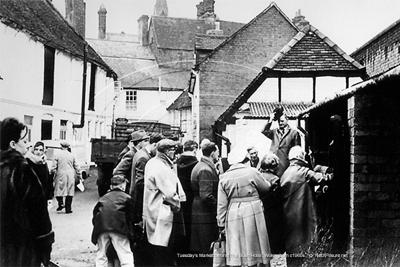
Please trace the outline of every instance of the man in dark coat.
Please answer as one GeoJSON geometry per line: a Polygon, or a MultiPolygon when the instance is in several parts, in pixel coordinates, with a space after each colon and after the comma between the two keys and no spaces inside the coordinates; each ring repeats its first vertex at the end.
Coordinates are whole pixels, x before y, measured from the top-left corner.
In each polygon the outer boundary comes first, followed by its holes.
{"type": "Polygon", "coordinates": [[[299,132],[295,129],[292,129],[288,124],[288,119],[286,115],[282,113],[282,109],[277,109],[271,114],[270,114],[268,122],[263,129],[261,133],[271,140],[270,151],[275,154],[279,157],[279,166],[277,170],[277,176],[280,177],[289,165],[288,154],[289,150],[294,146],[301,145],[301,141],[299,132]],[[277,128],[271,129],[271,125],[274,120],[278,120],[279,127],[277,128]]]}
{"type": "MultiPolygon", "coordinates": [[[[191,175],[191,185],[194,197],[192,207],[192,224],[190,245],[190,249],[196,252],[207,253],[209,252],[211,243],[218,238],[217,215],[217,200],[219,179],[215,165],[218,161],[219,157],[219,151],[217,146],[212,141],[201,146],[203,155],[200,160],[193,169],[191,175]]],[[[201,261],[199,264],[208,265],[209,263],[207,258],[197,258],[201,261]]]]}
{"type": "MultiPolygon", "coordinates": [[[[309,168],[308,164],[305,160],[305,153],[300,146],[295,146],[290,150],[289,155],[290,165],[282,176],[281,181],[282,195],[284,200],[283,204],[284,218],[285,246],[287,254],[302,253],[306,253],[309,246],[316,237],[317,216],[314,198],[314,186],[319,185],[323,185],[333,177],[329,174],[314,171],[309,168]]],[[[287,257],[287,262],[288,266],[300,266],[304,259],[301,257],[287,257]]],[[[325,169],[318,165],[315,169],[325,169]]]]}
{"type": "Polygon", "coordinates": [[[96,259],[96,266],[107,266],[108,262],[106,253],[110,245],[112,244],[117,254],[122,266],[134,267],[133,254],[131,250],[130,242],[133,238],[134,233],[133,227],[134,223],[133,200],[130,195],[125,193],[126,180],[123,175],[114,175],[111,181],[111,190],[101,197],[94,208],[92,222],[94,227],[93,229],[91,241],[98,247],[96,259]]]}
{"type": "Polygon", "coordinates": [[[113,175],[124,175],[127,179],[127,185],[126,192],[129,193],[130,185],[131,185],[132,167],[132,161],[134,156],[137,152],[139,150],[146,146],[149,140],[149,136],[147,134],[144,130],[137,130],[139,131],[134,131],[131,135],[131,141],[134,145],[130,146],[130,150],[124,154],[122,158],[113,171],[113,175]]]}
{"type": "Polygon", "coordinates": [[[38,178],[31,167],[23,156],[27,151],[27,128],[15,118],[5,118],[1,124],[0,134],[1,146],[0,171],[0,187],[1,191],[0,195],[1,199],[0,206],[1,228],[0,234],[1,238],[0,248],[1,252],[0,258],[1,262],[0,266],[41,266],[41,262],[45,267],[49,264],[52,245],[54,241],[54,234],[47,207],[47,202],[38,178]]]}
{"type": "MultiPolygon", "coordinates": [[[[177,166],[177,173],[184,191],[186,195],[186,202],[182,202],[181,207],[183,214],[185,225],[185,229],[186,235],[185,240],[181,247],[182,247],[181,253],[188,253],[190,250],[191,224],[192,208],[193,199],[193,195],[191,187],[191,173],[194,167],[198,162],[196,155],[196,152],[198,148],[198,143],[192,140],[187,140],[183,145],[183,152],[180,157],[176,162],[177,166]]],[[[178,265],[186,266],[190,264],[189,262],[190,258],[185,258],[181,257],[183,258],[178,258],[178,265]]]]}

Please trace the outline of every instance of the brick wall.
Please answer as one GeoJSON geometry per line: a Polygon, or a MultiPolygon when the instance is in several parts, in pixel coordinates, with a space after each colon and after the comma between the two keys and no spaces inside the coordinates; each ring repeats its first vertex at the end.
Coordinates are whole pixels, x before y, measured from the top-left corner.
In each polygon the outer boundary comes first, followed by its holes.
{"type": "Polygon", "coordinates": [[[390,242],[400,240],[400,122],[398,102],[400,94],[396,88],[400,81],[398,77],[397,80],[375,86],[370,86],[369,90],[364,90],[362,94],[358,94],[348,99],[348,114],[351,138],[351,212],[351,223],[350,234],[352,238],[351,247],[356,255],[360,255],[370,243],[376,245],[385,240],[390,242]]]}
{"type": "Polygon", "coordinates": [[[256,76],[260,73],[263,66],[285,45],[290,41],[297,32],[274,6],[263,15],[259,17],[250,25],[242,30],[242,32],[231,39],[229,43],[218,50],[205,62],[200,67],[200,139],[205,137],[210,138],[213,136],[211,127],[216,119],[228,108],[237,97],[256,76]]]}
{"type": "Polygon", "coordinates": [[[366,71],[369,76],[372,77],[382,73],[400,64],[400,23],[398,23],[386,30],[349,56],[352,57],[366,67],[366,71]]]}

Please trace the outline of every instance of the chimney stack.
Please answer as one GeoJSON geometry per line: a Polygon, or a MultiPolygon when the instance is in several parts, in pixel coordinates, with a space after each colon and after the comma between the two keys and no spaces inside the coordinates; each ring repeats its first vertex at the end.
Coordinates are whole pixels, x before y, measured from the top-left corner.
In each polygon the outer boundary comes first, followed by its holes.
{"type": "Polygon", "coordinates": [[[198,20],[200,18],[204,15],[204,4],[205,3],[201,2],[197,5],[196,4],[197,10],[197,16],[198,20]]]}
{"type": "Polygon", "coordinates": [[[138,37],[139,41],[142,46],[147,46],[149,45],[148,36],[148,27],[149,17],[146,15],[142,15],[138,20],[138,37]]]}
{"type": "Polygon", "coordinates": [[[300,9],[295,13],[295,17],[292,20],[292,21],[300,30],[306,26],[310,25],[309,24],[309,23],[306,19],[305,21],[305,16],[301,15],[301,11],[300,9]]]}
{"type": "Polygon", "coordinates": [[[215,1],[213,0],[205,0],[196,5],[197,9],[197,18],[200,19],[215,18],[216,16],[214,12],[214,5],[215,1]]]}
{"type": "Polygon", "coordinates": [[[106,17],[107,11],[104,5],[105,4],[102,4],[98,12],[99,16],[99,26],[98,39],[106,39],[106,17]]]}

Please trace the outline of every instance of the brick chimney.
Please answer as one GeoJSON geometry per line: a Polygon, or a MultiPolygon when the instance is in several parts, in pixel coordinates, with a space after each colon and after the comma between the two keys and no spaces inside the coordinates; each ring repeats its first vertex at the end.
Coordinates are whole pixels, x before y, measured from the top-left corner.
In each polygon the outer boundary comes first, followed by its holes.
{"type": "Polygon", "coordinates": [[[207,12],[213,14],[214,12],[214,5],[215,1],[213,0],[204,0],[204,10],[205,14],[207,12]]]}
{"type": "Polygon", "coordinates": [[[157,0],[154,10],[154,16],[163,16],[168,17],[168,8],[166,0],[157,0]]]}
{"type": "Polygon", "coordinates": [[[197,5],[196,4],[197,10],[197,16],[198,20],[200,18],[204,15],[204,4],[205,3],[201,2],[197,5]]]}
{"type": "Polygon", "coordinates": [[[196,5],[197,9],[197,17],[198,19],[202,19],[206,18],[213,17],[215,18],[216,16],[214,12],[214,5],[215,1],[213,0],[205,0],[196,5]]]}
{"type": "Polygon", "coordinates": [[[99,26],[98,39],[106,39],[106,17],[107,11],[104,5],[105,4],[102,4],[98,12],[99,18],[99,26]]]}
{"type": "Polygon", "coordinates": [[[148,27],[149,17],[146,15],[142,15],[138,20],[138,37],[139,41],[142,46],[147,46],[149,45],[148,36],[148,27]]]}
{"type": "Polygon", "coordinates": [[[305,16],[301,15],[301,11],[300,9],[295,13],[295,17],[292,20],[292,21],[300,30],[306,26],[310,25],[309,24],[309,23],[306,19],[305,21],[305,16]]]}
{"type": "Polygon", "coordinates": [[[65,0],[66,15],[66,19],[69,23],[78,33],[84,37],[85,37],[85,9],[86,9],[85,5],[84,0],[65,0]]]}

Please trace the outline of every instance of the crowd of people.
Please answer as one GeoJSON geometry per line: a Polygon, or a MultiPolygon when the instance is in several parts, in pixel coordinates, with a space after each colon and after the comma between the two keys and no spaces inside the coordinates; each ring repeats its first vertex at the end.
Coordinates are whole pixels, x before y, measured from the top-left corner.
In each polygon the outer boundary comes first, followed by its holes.
{"type": "MultiPolygon", "coordinates": [[[[219,147],[213,142],[205,138],[200,145],[191,139],[182,144],[158,134],[148,134],[142,130],[133,132],[126,148],[121,152],[118,163],[114,168],[108,192],[101,196],[93,210],[93,224],[92,241],[97,247],[96,266],[109,266],[110,260],[114,266],[213,266],[212,243],[223,236],[226,241],[226,252],[224,258],[227,266],[268,266],[273,255],[286,253],[287,266],[301,266],[305,252],[315,237],[317,216],[313,193],[315,185],[325,185],[332,177],[325,167],[317,166],[313,169],[306,159],[298,131],[289,127],[286,115],[276,110],[261,132],[271,140],[270,151],[260,157],[256,145],[244,149],[234,148],[228,155],[228,167],[221,163],[219,147]],[[274,120],[278,122],[278,128],[270,129],[274,120]]],[[[50,171],[46,165],[43,142],[39,142],[34,145],[32,154],[27,151],[27,128],[15,118],[6,118],[1,123],[1,266],[48,266],[54,236],[47,208],[48,202],[55,196],[59,205],[56,211],[72,212],[74,177],[79,174],[79,165],[68,150],[69,144],[62,141],[63,149],[56,158],[56,165],[50,171]],[[54,184],[50,172],[56,171],[54,184]]]]}

